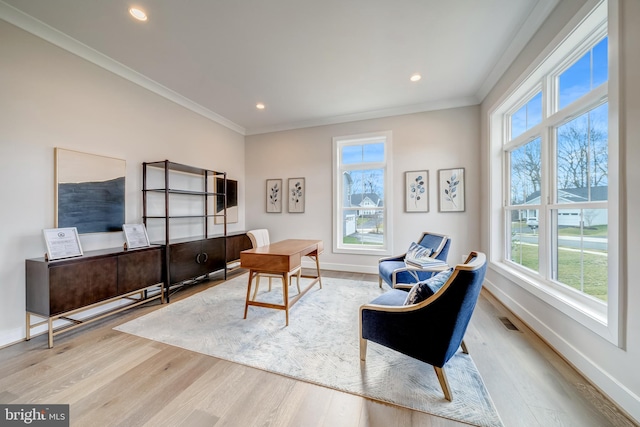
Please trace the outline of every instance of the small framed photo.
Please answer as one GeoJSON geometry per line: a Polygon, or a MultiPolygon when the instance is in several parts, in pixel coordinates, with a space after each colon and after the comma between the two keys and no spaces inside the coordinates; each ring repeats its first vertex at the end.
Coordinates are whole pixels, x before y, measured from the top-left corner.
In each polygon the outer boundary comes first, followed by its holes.
{"type": "Polygon", "coordinates": [[[65,228],[44,229],[43,232],[47,250],[47,260],[53,260],[82,256],[83,252],[81,246],[77,229],[76,227],[67,227],[65,228]]]}
{"type": "Polygon", "coordinates": [[[150,244],[146,229],[144,224],[123,224],[123,230],[125,237],[127,249],[132,249],[136,248],[149,247],[150,244]]]}
{"type": "Polygon", "coordinates": [[[306,193],[305,182],[305,178],[289,178],[288,183],[288,195],[289,199],[288,208],[289,213],[304,213],[305,209],[305,201],[306,193]]]}
{"type": "Polygon", "coordinates": [[[465,172],[464,168],[455,168],[453,169],[444,169],[438,170],[438,190],[439,212],[465,212],[465,172]]]}
{"type": "Polygon", "coordinates": [[[266,213],[282,213],[282,200],[283,196],[282,185],[282,179],[266,179],[266,213]]]}
{"type": "Polygon", "coordinates": [[[405,173],[405,212],[429,212],[428,181],[428,171],[409,171],[405,173]]]}

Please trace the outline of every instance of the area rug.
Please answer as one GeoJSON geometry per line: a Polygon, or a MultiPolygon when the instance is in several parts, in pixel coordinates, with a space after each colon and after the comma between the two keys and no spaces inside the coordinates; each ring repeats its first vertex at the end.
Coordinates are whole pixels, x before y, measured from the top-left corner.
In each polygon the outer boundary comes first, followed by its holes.
{"type": "MultiPolygon", "coordinates": [[[[323,288],[316,285],[291,308],[289,326],[285,327],[285,315],[283,311],[250,306],[246,321],[243,316],[248,276],[245,274],[194,295],[166,306],[115,328],[120,331],[300,380],[473,425],[490,427],[503,426],[478,371],[470,356],[459,351],[445,366],[453,397],[452,403],[445,400],[433,367],[369,341],[366,362],[361,364],[359,357],[359,306],[370,301],[383,292],[376,283],[323,277],[323,288]]],[[[257,300],[278,303],[282,301],[281,283],[276,279],[270,293],[264,278],[257,300]]],[[[293,285],[290,294],[297,293],[293,285]]],[[[302,279],[301,288],[307,283],[302,279]]]]}

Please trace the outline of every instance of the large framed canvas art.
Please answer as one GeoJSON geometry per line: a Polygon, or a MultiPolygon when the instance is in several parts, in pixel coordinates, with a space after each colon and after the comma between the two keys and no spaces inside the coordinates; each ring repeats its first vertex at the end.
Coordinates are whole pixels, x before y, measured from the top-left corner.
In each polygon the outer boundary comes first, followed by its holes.
{"type": "Polygon", "coordinates": [[[77,227],[78,234],[121,231],[125,220],[125,186],[126,162],[121,159],[56,148],[55,153],[55,228],[77,227]]]}

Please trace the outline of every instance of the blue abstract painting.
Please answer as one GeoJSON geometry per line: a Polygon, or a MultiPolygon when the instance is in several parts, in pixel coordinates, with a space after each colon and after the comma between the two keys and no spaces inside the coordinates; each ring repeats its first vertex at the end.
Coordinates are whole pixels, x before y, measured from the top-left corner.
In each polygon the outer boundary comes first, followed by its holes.
{"type": "Polygon", "coordinates": [[[61,149],[56,149],[57,205],[56,227],[76,227],[80,234],[91,233],[121,231],[125,220],[125,164],[124,160],[61,149]]]}

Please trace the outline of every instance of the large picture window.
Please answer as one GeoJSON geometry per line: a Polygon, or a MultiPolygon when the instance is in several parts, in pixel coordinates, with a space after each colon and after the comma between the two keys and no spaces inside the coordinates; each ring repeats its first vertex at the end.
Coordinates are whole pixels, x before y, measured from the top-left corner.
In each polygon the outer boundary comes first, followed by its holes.
{"type": "Polygon", "coordinates": [[[390,186],[390,177],[388,155],[391,142],[391,132],[343,137],[336,137],[333,142],[334,162],[334,250],[338,252],[365,253],[388,253],[390,240],[389,215],[385,202],[390,186]]]}
{"type": "MultiPolygon", "coordinates": [[[[502,187],[504,197],[499,206],[503,213],[504,240],[493,237],[492,244],[502,256],[493,259],[504,268],[513,271],[516,281],[588,326],[603,325],[602,331],[616,321],[618,287],[617,276],[617,260],[609,252],[610,242],[617,241],[617,207],[611,204],[611,195],[617,193],[617,188],[609,186],[611,174],[617,172],[617,158],[609,155],[613,148],[615,152],[617,141],[610,139],[609,103],[609,41],[607,33],[607,4],[603,2],[593,10],[565,40],[553,49],[549,55],[491,115],[492,146],[499,146],[505,173],[491,179],[495,189],[502,187]]],[[[612,341],[616,340],[615,333],[608,328],[612,341]]]]}

